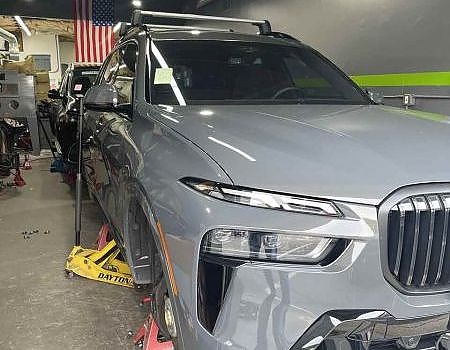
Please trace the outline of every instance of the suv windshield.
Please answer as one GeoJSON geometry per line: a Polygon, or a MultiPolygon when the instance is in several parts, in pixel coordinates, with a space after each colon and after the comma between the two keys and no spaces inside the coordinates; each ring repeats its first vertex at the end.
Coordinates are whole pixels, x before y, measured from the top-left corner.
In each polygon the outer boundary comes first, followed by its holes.
{"type": "Polygon", "coordinates": [[[177,40],[152,42],[151,99],[153,104],[276,104],[284,103],[339,104],[369,104],[367,96],[337,68],[310,47],[233,41],[177,40]]]}
{"type": "Polygon", "coordinates": [[[71,94],[77,94],[79,93],[84,94],[94,83],[98,73],[100,67],[85,67],[81,68],[77,66],[73,71],[72,75],[71,84],[71,94]]]}

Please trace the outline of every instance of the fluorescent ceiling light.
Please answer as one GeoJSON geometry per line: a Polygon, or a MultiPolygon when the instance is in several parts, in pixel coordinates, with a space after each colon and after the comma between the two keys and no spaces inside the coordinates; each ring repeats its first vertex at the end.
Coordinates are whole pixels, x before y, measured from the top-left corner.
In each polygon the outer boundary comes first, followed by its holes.
{"type": "Polygon", "coordinates": [[[119,22],[114,26],[113,31],[115,33],[120,29],[121,23],[122,22],[119,22]]]}
{"type": "Polygon", "coordinates": [[[133,6],[136,7],[141,7],[142,5],[142,1],[140,0],[133,0],[132,3],[133,6]]]}
{"type": "Polygon", "coordinates": [[[24,22],[20,16],[14,16],[14,17],[16,21],[26,34],[27,36],[31,36],[31,32],[24,22]]]}

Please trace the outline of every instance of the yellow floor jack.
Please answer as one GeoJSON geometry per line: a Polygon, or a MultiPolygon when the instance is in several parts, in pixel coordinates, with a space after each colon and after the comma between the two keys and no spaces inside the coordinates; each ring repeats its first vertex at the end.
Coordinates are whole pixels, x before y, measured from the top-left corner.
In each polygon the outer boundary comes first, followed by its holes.
{"type": "Polygon", "coordinates": [[[98,249],[90,249],[82,248],[79,244],[74,246],[66,261],[65,269],[68,277],[72,278],[75,275],[102,282],[128,287],[133,287],[133,281],[130,269],[127,263],[119,259],[120,254],[120,250],[114,240],[107,241],[108,233],[108,227],[105,223],[101,228],[97,242],[98,249]]]}
{"type": "Polygon", "coordinates": [[[100,231],[97,241],[97,249],[86,249],[81,247],[80,240],[81,231],[82,191],[82,147],[83,99],[81,99],[80,114],[78,121],[79,148],[78,157],[78,166],[76,178],[76,198],[75,221],[75,244],[66,261],[65,270],[68,277],[72,278],[77,275],[94,280],[127,287],[133,287],[133,281],[130,269],[127,263],[120,259],[120,250],[114,240],[107,241],[109,230],[107,225],[103,225],[100,231]]]}

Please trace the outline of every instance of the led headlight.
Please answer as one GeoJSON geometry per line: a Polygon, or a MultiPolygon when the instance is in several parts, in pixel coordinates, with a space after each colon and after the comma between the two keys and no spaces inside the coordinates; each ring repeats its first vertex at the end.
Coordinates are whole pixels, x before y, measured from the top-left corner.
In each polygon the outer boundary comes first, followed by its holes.
{"type": "Polygon", "coordinates": [[[296,234],[273,233],[231,229],[224,229],[220,228],[209,231],[203,239],[201,250],[203,254],[211,254],[223,257],[234,258],[248,260],[257,260],[277,262],[308,263],[320,263],[330,253],[337,243],[336,239],[308,236],[296,234]]]}
{"type": "Polygon", "coordinates": [[[206,195],[219,199],[227,201],[257,207],[273,209],[286,211],[337,217],[343,216],[341,212],[333,202],[324,200],[320,200],[303,197],[280,194],[222,184],[210,181],[190,178],[184,178],[181,181],[190,187],[206,195]]]}

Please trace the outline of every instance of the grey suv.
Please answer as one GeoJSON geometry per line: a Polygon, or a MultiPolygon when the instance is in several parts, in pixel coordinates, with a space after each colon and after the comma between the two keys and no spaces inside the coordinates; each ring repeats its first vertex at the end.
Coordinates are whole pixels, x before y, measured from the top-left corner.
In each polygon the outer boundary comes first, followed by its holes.
{"type": "Polygon", "coordinates": [[[342,72],[315,50],[288,35],[271,31],[269,22],[138,12],[103,65],[95,84],[86,95],[84,166],[86,181],[102,208],[131,267],[135,283],[148,285],[155,294],[154,315],[165,338],[171,338],[177,350],[248,349],[266,350],[361,349],[449,349],[450,281],[450,165],[446,150],[450,147],[450,127],[447,120],[427,120],[427,116],[376,104],[342,72]],[[144,15],[215,21],[248,22],[259,26],[260,35],[249,35],[220,29],[145,25],[141,21],[144,15]]]}

